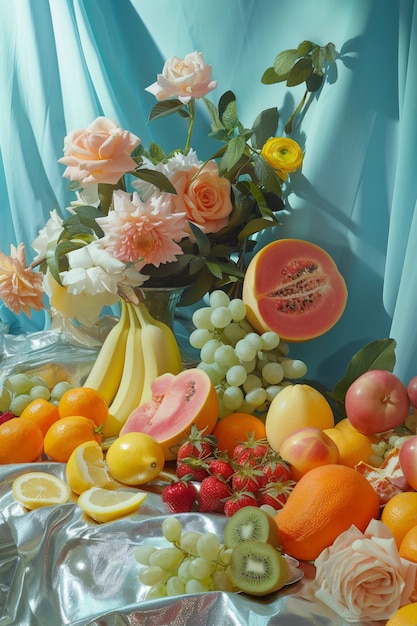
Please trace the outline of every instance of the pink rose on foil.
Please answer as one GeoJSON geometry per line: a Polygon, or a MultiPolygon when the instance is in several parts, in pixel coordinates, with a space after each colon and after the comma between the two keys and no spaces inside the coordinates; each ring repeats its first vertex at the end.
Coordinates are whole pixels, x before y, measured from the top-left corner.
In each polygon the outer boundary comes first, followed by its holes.
{"type": "Polygon", "coordinates": [[[210,161],[201,168],[199,164],[183,170],[178,170],[173,173],[171,180],[177,191],[177,196],[172,195],[171,199],[175,212],[186,212],[188,220],[194,223],[206,234],[217,232],[228,224],[230,214],[233,208],[230,195],[231,191],[231,184],[229,180],[219,176],[218,166],[215,161],[210,161]]]}
{"type": "Polygon", "coordinates": [[[203,56],[200,52],[195,51],[186,55],[183,59],[173,56],[165,62],[162,73],[157,75],[157,81],[145,89],[154,95],[159,102],[177,96],[182,103],[187,104],[193,98],[197,99],[201,98],[211,91],[216,88],[218,82],[211,79],[212,66],[205,64],[203,56]]]}
{"type": "Polygon", "coordinates": [[[341,534],[330,547],[325,549],[315,561],[316,571],[315,582],[318,588],[314,595],[348,622],[357,622],[363,620],[387,620],[402,606],[411,602],[417,573],[417,565],[400,557],[393,536],[387,527],[380,521],[373,519],[363,534],[354,526],[341,534]]]}
{"type": "Polygon", "coordinates": [[[66,136],[64,142],[64,156],[57,161],[67,166],[63,175],[73,181],[78,181],[83,185],[98,183],[116,184],[124,174],[136,168],[136,163],[130,156],[135,147],[141,143],[140,139],[131,133],[120,128],[111,120],[102,116],[97,118],[86,128],[73,131],[66,136]]]}

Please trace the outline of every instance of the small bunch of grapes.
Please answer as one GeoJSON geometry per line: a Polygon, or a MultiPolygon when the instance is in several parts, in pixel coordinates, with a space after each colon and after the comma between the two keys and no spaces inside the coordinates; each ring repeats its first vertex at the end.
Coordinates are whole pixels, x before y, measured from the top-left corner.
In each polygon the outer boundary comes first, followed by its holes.
{"type": "Polygon", "coordinates": [[[9,412],[16,416],[20,416],[26,406],[34,400],[41,398],[54,403],[58,403],[60,398],[66,390],[70,388],[71,384],[67,381],[57,382],[51,389],[48,383],[43,377],[21,372],[8,375],[0,386],[0,413],[4,413],[9,412]]]}
{"type": "Polygon", "coordinates": [[[281,389],[292,380],[304,377],[307,371],[306,364],[301,360],[289,358],[289,345],[282,341],[277,333],[271,331],[258,334],[246,318],[246,306],[242,299],[238,298],[231,299],[223,290],[215,290],[209,294],[209,305],[196,310],[191,318],[195,329],[191,333],[189,339],[191,346],[199,350],[201,362],[197,366],[208,374],[216,389],[220,407],[220,417],[235,411],[250,413],[264,410],[281,389]]]}
{"type": "Polygon", "coordinates": [[[217,535],[211,532],[185,531],[177,517],[169,516],[162,521],[162,535],[170,543],[169,547],[158,548],[151,545],[142,545],[137,548],[134,555],[137,562],[143,566],[140,570],[138,576],[140,582],[149,587],[146,596],[147,600],[170,596],[198,593],[214,590],[223,591],[237,591],[228,573],[228,567],[233,549],[221,544],[217,535]]]}

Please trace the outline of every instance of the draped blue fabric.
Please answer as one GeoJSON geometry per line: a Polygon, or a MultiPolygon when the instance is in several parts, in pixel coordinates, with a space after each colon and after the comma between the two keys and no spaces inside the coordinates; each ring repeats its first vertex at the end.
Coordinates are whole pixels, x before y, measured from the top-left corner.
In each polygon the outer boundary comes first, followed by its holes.
{"type": "MultiPolygon", "coordinates": [[[[236,93],[240,118],[248,127],[262,109],[278,105],[283,123],[303,95],[304,87],[288,90],[283,84],[265,86],[259,81],[265,69],[272,65],[277,53],[309,39],[322,45],[332,41],[341,55],[320,92],[312,96],[307,109],[293,135],[306,152],[302,172],[295,176],[281,225],[275,232],[259,237],[259,246],[277,237],[300,237],[321,245],[333,256],[350,290],[346,311],[335,327],[318,339],[291,346],[291,356],[306,360],[310,376],[332,387],[343,375],[348,361],[357,350],[372,340],[392,336],[397,342],[396,372],[405,382],[417,373],[417,207],[417,123],[417,9],[415,0],[297,0],[291,3],[281,0],[152,0],[0,0],[0,199],[1,213],[0,248],[8,254],[10,243],[25,242],[29,253],[31,242],[54,208],[63,214],[71,199],[58,159],[62,154],[64,136],[71,130],[88,125],[97,115],[106,115],[140,137],[147,146],[152,139],[168,150],[185,144],[186,127],[180,118],[146,122],[155,98],[143,89],[154,81],[166,58],[200,50],[212,68],[219,87],[208,96],[215,102],[228,88],[236,93]]],[[[193,145],[203,159],[219,147],[208,140],[209,124],[205,110],[199,106],[193,145]]],[[[14,320],[15,327],[32,328],[43,323],[43,316],[34,316],[33,320],[14,320]]]]}

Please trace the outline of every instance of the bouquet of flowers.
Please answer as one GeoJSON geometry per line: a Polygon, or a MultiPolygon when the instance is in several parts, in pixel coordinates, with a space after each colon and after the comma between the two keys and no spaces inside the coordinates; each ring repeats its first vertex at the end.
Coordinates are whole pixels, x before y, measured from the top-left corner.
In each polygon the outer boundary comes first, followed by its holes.
{"type": "MultiPolygon", "coordinates": [[[[15,313],[43,308],[44,293],[48,296],[51,309],[66,317],[87,324],[94,324],[104,306],[115,304],[122,286],[179,286],[184,288],[180,305],[194,304],[212,289],[239,286],[244,274],[246,253],[257,244],[251,237],[260,231],[280,225],[276,214],[285,206],[283,199],[291,174],[302,167],[303,151],[296,141],[287,136],[276,137],[279,115],[276,107],[261,112],[249,129],[239,119],[235,94],[231,90],[224,93],[216,106],[206,97],[218,84],[200,52],[194,52],[181,59],[174,57],[167,60],[155,83],[146,88],[157,98],[148,120],[176,114],[188,121],[188,131],[185,147],[167,154],[154,142],[146,149],[139,138],[106,117],[99,117],[85,128],[70,132],[64,140],[64,156],[58,161],[66,166],[64,173],[77,197],[68,209],[69,217],[63,221],[55,209],[31,245],[38,255],[27,268],[24,245],[11,246],[10,257],[0,251],[0,298],[15,313]],[[197,99],[207,106],[211,121],[210,136],[221,144],[211,158],[202,162],[192,144],[197,99]]],[[[318,90],[324,79],[326,67],[338,57],[332,43],[322,47],[304,40],[297,48],[280,53],[261,80],[267,84],[285,81],[289,87],[306,82],[306,94],[285,127],[286,134],[291,131],[294,117],[303,109],[307,93],[318,90]]]]}

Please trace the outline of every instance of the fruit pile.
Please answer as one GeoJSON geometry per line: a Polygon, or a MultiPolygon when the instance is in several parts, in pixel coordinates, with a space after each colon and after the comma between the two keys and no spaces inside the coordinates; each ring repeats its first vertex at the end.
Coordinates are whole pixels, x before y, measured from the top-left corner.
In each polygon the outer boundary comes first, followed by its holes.
{"type": "MultiPolygon", "coordinates": [[[[206,513],[215,512],[231,517],[239,509],[249,506],[255,507],[267,505],[274,511],[282,509],[294,485],[289,467],[269,445],[266,439],[255,439],[255,427],[260,431],[264,430],[262,422],[254,416],[241,414],[232,414],[224,419],[229,423],[241,422],[240,429],[243,434],[245,420],[247,430],[240,443],[236,443],[230,456],[224,448],[225,443],[216,439],[216,428],[211,436],[193,427],[190,435],[178,450],[176,469],[177,480],[166,486],[162,492],[162,499],[169,512],[174,513],[188,512],[195,510],[206,513]],[[195,487],[195,482],[199,483],[199,489],[195,487]]],[[[227,441],[233,440],[233,436],[229,433],[227,441]]]]}
{"type": "Polygon", "coordinates": [[[242,509],[227,521],[224,530],[224,539],[223,544],[214,532],[185,531],[179,519],[171,516],[164,519],[161,527],[163,536],[167,542],[167,547],[158,548],[149,544],[145,544],[137,548],[134,555],[137,562],[142,566],[138,575],[140,583],[149,587],[146,594],[146,599],[151,599],[216,590],[236,592],[242,591],[255,596],[262,596],[277,591],[290,582],[290,568],[286,559],[282,554],[276,525],[272,517],[263,510],[255,507],[248,507],[242,509]]]}
{"type": "Polygon", "coordinates": [[[32,375],[29,373],[20,372],[11,374],[5,377],[0,392],[0,414],[8,413],[8,417],[16,416],[20,416],[26,407],[34,400],[42,399],[54,403],[58,403],[63,393],[71,387],[71,383],[67,380],[61,380],[52,384],[43,377],[38,375],[32,375]]]}

